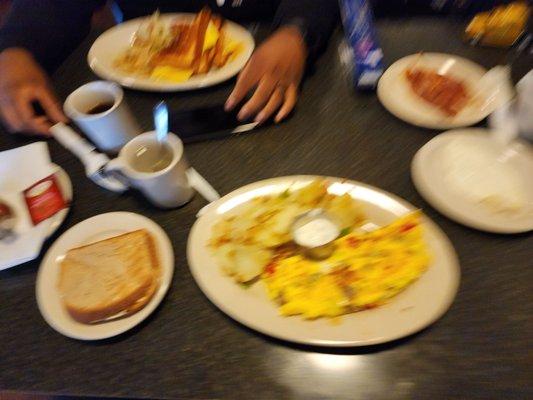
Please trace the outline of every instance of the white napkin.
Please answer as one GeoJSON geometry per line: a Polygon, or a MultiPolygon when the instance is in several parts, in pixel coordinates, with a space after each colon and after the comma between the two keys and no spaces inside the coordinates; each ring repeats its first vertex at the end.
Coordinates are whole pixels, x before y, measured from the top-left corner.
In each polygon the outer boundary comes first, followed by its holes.
{"type": "Polygon", "coordinates": [[[26,262],[35,258],[39,255],[42,244],[46,238],[51,223],[49,219],[42,222],[36,226],[32,224],[30,216],[25,205],[23,196],[21,192],[36,182],[54,173],[55,169],[51,162],[46,142],[38,142],[11,150],[0,152],[0,198],[10,206],[16,215],[15,237],[8,241],[0,241],[0,270],[5,269],[26,262]]]}

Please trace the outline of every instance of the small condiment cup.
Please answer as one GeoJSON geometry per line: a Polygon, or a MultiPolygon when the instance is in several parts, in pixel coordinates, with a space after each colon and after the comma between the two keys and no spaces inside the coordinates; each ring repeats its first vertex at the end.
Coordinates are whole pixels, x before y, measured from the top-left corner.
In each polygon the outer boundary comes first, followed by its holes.
{"type": "Polygon", "coordinates": [[[323,209],[318,208],[309,211],[297,217],[292,224],[291,230],[293,241],[303,249],[305,255],[311,258],[318,259],[324,259],[329,257],[333,252],[335,248],[334,241],[340,236],[340,229],[338,225],[323,209]]]}

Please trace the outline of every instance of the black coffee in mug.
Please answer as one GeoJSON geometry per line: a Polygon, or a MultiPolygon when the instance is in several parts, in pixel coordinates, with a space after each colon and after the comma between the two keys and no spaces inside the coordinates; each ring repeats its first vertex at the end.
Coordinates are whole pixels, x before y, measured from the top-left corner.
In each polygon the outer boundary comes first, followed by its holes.
{"type": "Polygon", "coordinates": [[[103,113],[107,111],[113,107],[114,103],[115,102],[106,102],[102,103],[99,103],[92,107],[87,111],[86,110],[86,114],[93,115],[103,113]]]}

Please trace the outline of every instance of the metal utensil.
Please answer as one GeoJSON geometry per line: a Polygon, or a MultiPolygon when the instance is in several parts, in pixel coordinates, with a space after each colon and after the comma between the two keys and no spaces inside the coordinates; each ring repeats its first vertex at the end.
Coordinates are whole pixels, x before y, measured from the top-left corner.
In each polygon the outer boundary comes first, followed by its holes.
{"type": "Polygon", "coordinates": [[[204,177],[197,172],[194,168],[190,167],[186,172],[187,176],[190,186],[194,188],[200,195],[210,203],[220,199],[220,195],[209,183],[204,177]]]}
{"type": "Polygon", "coordinates": [[[89,143],[68,126],[62,123],[57,123],[50,130],[56,140],[80,159],[85,167],[86,176],[101,187],[116,192],[124,192],[128,187],[117,177],[106,172],[105,167],[110,160],[105,154],[97,152],[95,147],[89,143]]]}
{"type": "Polygon", "coordinates": [[[161,101],[154,107],[153,111],[154,123],[156,134],[157,139],[162,148],[167,141],[168,133],[168,125],[169,127],[168,118],[169,114],[168,112],[168,108],[165,101],[161,101]]]}
{"type": "MultiPolygon", "coordinates": [[[[190,167],[186,172],[190,186],[192,187],[209,202],[217,201],[220,197],[220,196],[216,190],[208,183],[206,179],[197,172],[194,168],[190,167]]],[[[162,101],[156,105],[153,110],[154,122],[157,139],[162,149],[167,140],[168,134],[168,125],[169,127],[168,118],[169,114],[167,105],[166,105],[165,101],[162,101]]]]}

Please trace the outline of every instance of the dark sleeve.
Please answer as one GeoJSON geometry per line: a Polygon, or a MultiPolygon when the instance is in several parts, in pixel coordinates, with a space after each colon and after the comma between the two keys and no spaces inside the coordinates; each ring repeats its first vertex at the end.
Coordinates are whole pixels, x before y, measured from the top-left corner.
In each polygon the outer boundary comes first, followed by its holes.
{"type": "Polygon", "coordinates": [[[276,15],[274,22],[275,28],[285,25],[295,25],[299,27],[304,35],[308,50],[308,58],[311,62],[315,60],[319,54],[323,51],[339,19],[338,0],[281,0],[276,15]]]}
{"type": "Polygon", "coordinates": [[[371,0],[375,17],[392,16],[409,16],[423,14],[430,14],[445,15],[449,14],[463,16],[470,16],[479,12],[489,10],[500,4],[507,4],[515,0],[440,0],[436,1],[420,0],[371,0]]]}
{"type": "Polygon", "coordinates": [[[100,0],[14,0],[10,11],[7,16],[4,24],[0,29],[0,51],[13,47],[21,47],[29,50],[43,67],[50,70],[58,66],[63,60],[80,42],[89,31],[93,11],[104,3],[100,0]]]}

